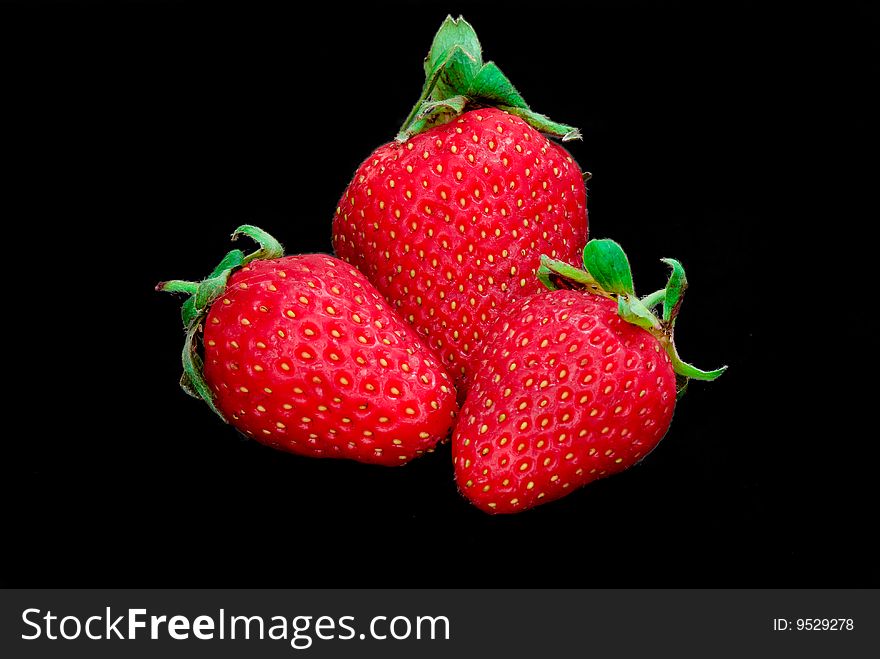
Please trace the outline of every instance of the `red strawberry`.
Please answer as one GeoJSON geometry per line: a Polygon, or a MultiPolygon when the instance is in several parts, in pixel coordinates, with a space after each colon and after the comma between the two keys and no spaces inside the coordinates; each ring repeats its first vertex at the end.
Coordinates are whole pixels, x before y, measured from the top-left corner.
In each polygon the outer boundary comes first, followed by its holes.
{"type": "Polygon", "coordinates": [[[457,483],[461,492],[480,509],[490,513],[515,513],[558,498],[592,481],[627,469],[652,451],[670,426],[676,401],[676,377],[712,380],[725,369],[705,373],[679,360],[672,339],[672,330],[685,285],[684,274],[678,261],[666,260],[674,268],[667,287],[642,300],[635,297],[627,259],[615,242],[593,240],[584,251],[587,273],[547,259],[540,275],[547,283],[573,282],[590,290],[558,290],[542,292],[513,306],[496,323],[482,352],[483,361],[469,392],[453,436],[453,455],[457,483]],[[664,306],[660,319],[650,309],[662,301],[664,306]]]}
{"type": "Polygon", "coordinates": [[[393,311],[361,273],[335,258],[320,253],[283,257],[280,244],[257,228],[243,225],[232,235],[245,234],[260,242],[262,249],[247,257],[240,250],[231,251],[211,276],[201,283],[173,281],[158,285],[160,290],[191,293],[192,297],[183,305],[188,342],[184,350],[184,388],[205,400],[219,415],[248,436],[273,447],[308,456],[345,458],[383,465],[400,465],[429,450],[448,434],[456,410],[454,389],[447,373],[408,325],[393,311]],[[199,355],[198,340],[203,326],[204,362],[199,355]]]}
{"type": "Polygon", "coordinates": [[[587,238],[586,194],[583,174],[567,151],[543,136],[540,131],[571,139],[579,136],[576,130],[553,122],[529,110],[524,101],[492,62],[483,64],[479,43],[469,24],[448,18],[437,34],[426,62],[427,86],[396,141],[379,147],[360,167],[340,200],[333,222],[333,245],[338,256],[361,269],[406,320],[415,326],[458,379],[461,392],[467,387],[467,370],[499,312],[513,301],[536,293],[541,286],[534,276],[542,253],[575,264],[587,238]]]}

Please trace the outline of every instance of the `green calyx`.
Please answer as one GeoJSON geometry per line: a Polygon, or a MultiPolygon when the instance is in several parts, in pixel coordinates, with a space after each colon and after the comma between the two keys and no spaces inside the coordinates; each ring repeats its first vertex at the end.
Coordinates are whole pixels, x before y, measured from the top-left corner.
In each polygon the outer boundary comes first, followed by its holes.
{"type": "Polygon", "coordinates": [[[520,117],[537,130],[565,141],[581,138],[580,132],[574,127],[552,121],[547,117],[531,110],[514,86],[494,62],[483,62],[481,45],[473,28],[462,16],[457,19],[447,16],[436,35],[424,64],[426,79],[421,95],[397,135],[397,140],[401,142],[432,127],[449,121],[470,107],[493,106],[520,117]]]}
{"type": "Polygon", "coordinates": [[[225,291],[228,279],[235,270],[255,260],[272,259],[283,256],[283,247],[276,239],[261,229],[252,225],[241,225],[232,235],[233,241],[243,234],[258,243],[259,249],[247,255],[237,248],[228,252],[207,278],[199,282],[176,280],[161,282],[155,287],[157,291],[188,294],[188,298],[183,303],[181,312],[186,338],[182,354],[183,374],[180,381],[181,388],[191,396],[204,400],[221,419],[227,421],[214,404],[214,395],[203,376],[203,364],[198,347],[198,337],[211,304],[225,291]]]}
{"type": "Polygon", "coordinates": [[[662,259],[671,269],[665,288],[640,298],[635,293],[631,269],[627,257],[619,244],[609,239],[593,239],[588,242],[583,253],[584,270],[576,268],[568,264],[542,255],[537,276],[548,289],[574,288],[616,300],[618,308],[618,315],[625,320],[646,330],[656,337],[668,354],[678,379],[679,395],[683,393],[689,379],[710,381],[716,379],[726,370],[726,366],[710,371],[701,370],[683,361],[678,354],[673,338],[675,321],[680,309],[687,282],[682,264],[673,258],[662,259]],[[655,310],[657,306],[662,306],[659,315],[655,310]]]}

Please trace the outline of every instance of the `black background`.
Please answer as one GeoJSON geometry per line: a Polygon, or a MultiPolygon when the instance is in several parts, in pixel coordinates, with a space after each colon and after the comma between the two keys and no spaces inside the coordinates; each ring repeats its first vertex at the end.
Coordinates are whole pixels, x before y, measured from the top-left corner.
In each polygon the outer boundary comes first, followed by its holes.
{"type": "Polygon", "coordinates": [[[11,169],[2,182],[6,265],[6,427],[3,445],[3,584],[19,586],[263,587],[346,586],[862,587],[880,584],[871,524],[876,524],[873,298],[871,225],[877,221],[873,94],[878,77],[877,21],[866,3],[790,8],[767,3],[587,2],[526,5],[482,2],[329,4],[296,11],[293,3],[13,3],[2,6],[4,140],[11,169]],[[626,248],[641,292],[660,287],[666,272],[659,258],[674,255],[685,264],[691,285],[677,332],[683,357],[708,369],[727,362],[730,371],[714,384],[693,383],[663,443],[641,466],[542,508],[512,517],[487,517],[455,491],[448,446],[400,470],[299,458],[246,441],[177,389],[181,341],[177,300],[152,291],[157,280],[203,277],[229,247],[228,234],[242,222],[256,223],[280,238],[289,253],[330,250],[331,214],[353,171],[375,146],[391,139],[421,90],[421,59],[445,14],[463,14],[475,26],[487,58],[498,62],[534,109],[581,128],[585,139],[568,147],[582,168],[594,174],[589,184],[590,235],[615,238],[626,248]]]}

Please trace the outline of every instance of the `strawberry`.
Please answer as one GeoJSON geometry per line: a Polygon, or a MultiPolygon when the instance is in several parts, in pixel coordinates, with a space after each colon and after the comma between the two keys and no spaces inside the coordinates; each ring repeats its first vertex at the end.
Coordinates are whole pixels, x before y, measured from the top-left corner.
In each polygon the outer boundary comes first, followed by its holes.
{"type": "Polygon", "coordinates": [[[162,282],[157,289],[191,294],[183,306],[183,318],[187,330],[182,385],[192,395],[204,399],[218,415],[249,437],[272,447],[307,456],[344,458],[383,465],[400,465],[429,450],[447,436],[456,412],[455,391],[448,375],[413,330],[398,316],[360,272],[332,256],[313,254],[282,257],[283,249],[271,236],[248,224],[236,230],[233,239],[242,234],[254,238],[262,248],[247,257],[239,249],[230,252],[207,280],[198,283],[177,281],[162,282]]]}
{"type": "Polygon", "coordinates": [[[673,340],[673,329],[686,283],[682,266],[676,260],[664,259],[673,267],[667,287],[641,300],[635,296],[628,261],[616,242],[593,239],[584,250],[585,272],[546,257],[538,275],[549,288],[573,285],[583,290],[567,288],[545,291],[511,306],[495,323],[482,351],[482,362],[461,411],[452,442],[456,479],[460,491],[477,507],[488,513],[516,513],[556,499],[594,480],[623,471],[644,458],[657,445],[670,426],[676,401],[677,381],[681,390],[689,378],[713,380],[725,369],[706,372],[680,361],[673,340]],[[663,316],[657,317],[651,308],[663,302],[663,316]]]}
{"type": "Polygon", "coordinates": [[[436,36],[425,64],[427,85],[396,140],[379,147],[362,163],[340,200],[333,220],[332,241],[337,256],[359,268],[429,343],[457,379],[461,394],[466,390],[471,368],[492,322],[509,303],[536,293],[541,286],[534,276],[542,253],[566,262],[576,263],[588,236],[584,175],[567,151],[544,136],[542,132],[568,139],[580,137],[578,131],[533,112],[493,62],[483,64],[480,45],[471,26],[462,19],[447,18],[436,36]]]}

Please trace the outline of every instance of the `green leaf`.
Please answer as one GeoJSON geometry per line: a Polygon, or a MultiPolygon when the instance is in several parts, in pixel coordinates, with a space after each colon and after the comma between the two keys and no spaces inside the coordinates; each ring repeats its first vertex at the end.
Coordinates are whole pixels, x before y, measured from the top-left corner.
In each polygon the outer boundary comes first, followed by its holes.
{"type": "MultiPolygon", "coordinates": [[[[458,60],[456,66],[461,65],[465,66],[463,72],[469,80],[473,80],[482,65],[482,48],[473,27],[461,16],[457,19],[447,16],[435,36],[424,64],[426,81],[430,81],[441,67],[448,66],[454,50],[460,51],[464,58],[458,60]]],[[[445,82],[438,85],[436,100],[461,94],[467,87],[451,91],[445,87],[445,82]]]]}
{"type": "Polygon", "coordinates": [[[559,138],[564,142],[582,138],[580,131],[576,128],[568,125],[555,122],[543,115],[526,108],[519,108],[514,106],[500,105],[499,108],[521,118],[538,131],[559,138]]]}
{"type": "Polygon", "coordinates": [[[523,98],[508,79],[494,62],[488,62],[481,68],[472,82],[467,92],[469,97],[490,102],[499,105],[528,110],[528,106],[523,98]]]}
{"type": "Polygon", "coordinates": [[[690,381],[687,377],[676,374],[676,401],[680,401],[683,397],[688,389],[688,385],[690,381]]]}
{"type": "Polygon", "coordinates": [[[674,342],[669,342],[666,346],[666,350],[670,358],[675,374],[696,380],[711,381],[716,379],[727,370],[727,366],[723,366],[717,369],[710,371],[706,371],[695,367],[683,361],[678,354],[674,342]]]}
{"type": "Polygon", "coordinates": [[[461,95],[469,89],[479,69],[477,64],[470,55],[458,47],[454,47],[447,58],[439,68],[434,88],[430,96],[432,100],[442,100],[461,95]]]}
{"type": "Polygon", "coordinates": [[[208,278],[216,277],[224,271],[237,267],[243,264],[245,256],[241,250],[235,249],[227,253],[218,265],[214,269],[208,278]]]}
{"type": "Polygon", "coordinates": [[[185,329],[189,329],[192,325],[198,319],[201,314],[201,312],[195,309],[195,296],[193,295],[186,300],[182,305],[181,310],[181,315],[183,323],[185,329]]]}
{"type": "Polygon", "coordinates": [[[196,311],[201,312],[207,308],[214,300],[222,294],[226,287],[227,282],[232,270],[228,269],[215,276],[208,278],[199,284],[199,287],[194,297],[194,305],[196,311]]]}
{"type": "Polygon", "coordinates": [[[184,371],[180,378],[179,385],[184,392],[188,395],[199,400],[203,400],[202,397],[194,387],[190,378],[188,374],[184,371]]]}
{"type": "Polygon", "coordinates": [[[423,104],[419,113],[416,119],[423,119],[437,112],[447,112],[458,113],[462,112],[467,102],[466,96],[455,96],[444,100],[427,102],[423,104]]]}
{"type": "Polygon", "coordinates": [[[168,280],[170,281],[161,282],[155,287],[157,291],[175,293],[181,292],[182,293],[194,294],[198,286],[198,282],[193,282],[181,280],[168,280]]]}
{"type": "Polygon", "coordinates": [[[618,304],[618,315],[626,321],[637,326],[650,330],[659,328],[659,322],[652,312],[642,304],[638,298],[621,295],[617,298],[618,304]]]}
{"type": "Polygon", "coordinates": [[[559,288],[553,280],[552,277],[552,272],[542,264],[539,267],[536,272],[536,276],[541,283],[549,290],[552,291],[559,290],[559,288]]]}
{"type": "Polygon", "coordinates": [[[419,133],[435,124],[444,123],[462,112],[468,99],[463,96],[457,96],[439,101],[432,101],[423,103],[418,114],[411,123],[408,129],[398,135],[397,140],[405,140],[410,136],[419,133]]]}
{"type": "Polygon", "coordinates": [[[687,282],[683,267],[678,260],[669,258],[665,258],[661,261],[668,264],[672,269],[667,282],[666,290],[663,307],[663,322],[673,322],[680,309],[684,293],[687,287],[687,282]]]}
{"type": "MultiPolygon", "coordinates": [[[[242,264],[248,263],[256,259],[262,260],[280,258],[284,255],[283,245],[267,232],[253,225],[241,225],[232,234],[232,241],[237,240],[240,235],[244,235],[250,238],[259,244],[260,249],[244,257],[242,264]]],[[[229,253],[226,258],[231,257],[229,253]]]]}
{"type": "Polygon", "coordinates": [[[685,362],[679,360],[673,363],[675,372],[688,378],[706,381],[711,381],[716,379],[726,371],[727,365],[711,371],[705,371],[697,368],[685,362]]]}
{"type": "Polygon", "coordinates": [[[626,255],[619,244],[609,239],[595,239],[589,241],[584,249],[583,255],[585,268],[606,292],[631,296],[635,295],[631,271],[626,255]]]}
{"type": "Polygon", "coordinates": [[[226,422],[225,418],[214,403],[214,395],[203,375],[203,363],[201,358],[198,354],[196,346],[197,335],[200,325],[196,323],[188,330],[182,354],[182,361],[185,375],[181,378],[181,384],[186,392],[192,394],[193,391],[208,404],[211,409],[222,419],[226,422]]]}
{"type": "Polygon", "coordinates": [[[550,290],[557,290],[564,287],[559,285],[566,281],[569,285],[564,288],[573,288],[586,287],[598,294],[603,293],[598,288],[596,281],[588,272],[542,254],[540,258],[540,265],[536,273],[537,278],[550,290]]]}

